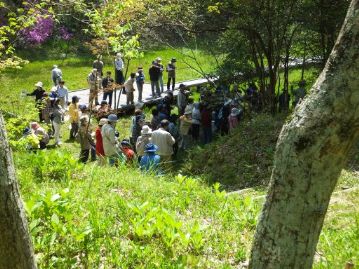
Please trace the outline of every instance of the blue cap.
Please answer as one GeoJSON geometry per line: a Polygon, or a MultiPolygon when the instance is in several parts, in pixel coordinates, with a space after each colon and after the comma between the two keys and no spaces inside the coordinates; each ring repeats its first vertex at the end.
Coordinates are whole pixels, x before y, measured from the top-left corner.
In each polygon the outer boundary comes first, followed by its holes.
{"type": "Polygon", "coordinates": [[[28,127],[26,127],[23,131],[23,135],[27,135],[31,133],[31,129],[28,127]]]}
{"type": "Polygon", "coordinates": [[[130,142],[128,141],[130,140],[124,139],[121,141],[121,145],[126,146],[131,146],[130,142]]]}
{"type": "Polygon", "coordinates": [[[114,114],[110,114],[108,117],[108,121],[111,122],[117,122],[118,121],[118,117],[114,114]]]}
{"type": "Polygon", "coordinates": [[[145,147],[145,152],[156,152],[158,150],[158,146],[152,143],[148,143],[145,147]]]}

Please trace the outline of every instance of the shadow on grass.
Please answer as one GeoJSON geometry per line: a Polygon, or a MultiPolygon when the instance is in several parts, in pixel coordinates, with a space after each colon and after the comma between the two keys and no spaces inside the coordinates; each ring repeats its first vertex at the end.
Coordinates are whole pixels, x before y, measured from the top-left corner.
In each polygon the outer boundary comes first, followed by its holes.
{"type": "Polygon", "coordinates": [[[194,147],[183,156],[181,162],[181,170],[184,174],[192,176],[199,176],[209,185],[219,182],[224,190],[231,191],[252,187],[268,185],[273,164],[273,160],[277,139],[280,131],[283,125],[287,115],[282,114],[278,114],[274,116],[266,114],[259,114],[250,119],[244,119],[232,135],[217,137],[214,142],[203,147],[199,146],[194,147]]]}

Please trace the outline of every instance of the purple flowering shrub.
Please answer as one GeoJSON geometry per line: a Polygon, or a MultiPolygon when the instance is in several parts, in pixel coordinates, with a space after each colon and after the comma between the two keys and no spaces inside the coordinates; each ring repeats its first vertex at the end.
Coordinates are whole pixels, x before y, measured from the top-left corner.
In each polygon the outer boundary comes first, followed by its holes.
{"type": "Polygon", "coordinates": [[[55,22],[52,16],[38,16],[35,24],[30,27],[21,30],[20,34],[24,42],[28,45],[35,46],[40,45],[47,41],[51,37],[55,35],[60,39],[67,41],[71,39],[74,35],[64,26],[60,26],[55,32],[55,22]]]}
{"type": "Polygon", "coordinates": [[[53,34],[54,28],[54,21],[52,17],[50,16],[45,17],[39,16],[38,16],[36,21],[34,25],[28,28],[26,28],[21,31],[21,35],[25,42],[29,44],[38,45],[42,44],[43,43],[53,34]]]}
{"type": "Polygon", "coordinates": [[[69,31],[66,27],[62,26],[61,26],[58,31],[58,32],[60,39],[62,39],[66,41],[71,39],[73,36],[74,35],[70,32],[69,31]]]}

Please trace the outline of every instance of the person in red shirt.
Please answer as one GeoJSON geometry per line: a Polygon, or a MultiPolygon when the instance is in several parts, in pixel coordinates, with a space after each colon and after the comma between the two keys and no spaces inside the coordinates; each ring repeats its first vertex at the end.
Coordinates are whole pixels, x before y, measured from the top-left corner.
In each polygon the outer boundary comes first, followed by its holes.
{"type": "Polygon", "coordinates": [[[121,141],[121,149],[126,158],[126,163],[128,164],[132,164],[135,158],[135,154],[131,147],[130,141],[125,139],[121,141]]]}
{"type": "Polygon", "coordinates": [[[105,165],[106,163],[105,155],[103,145],[103,141],[101,131],[102,126],[108,122],[109,121],[105,118],[101,118],[99,122],[98,127],[95,132],[96,144],[96,154],[98,157],[100,167],[101,166],[105,165]]]}

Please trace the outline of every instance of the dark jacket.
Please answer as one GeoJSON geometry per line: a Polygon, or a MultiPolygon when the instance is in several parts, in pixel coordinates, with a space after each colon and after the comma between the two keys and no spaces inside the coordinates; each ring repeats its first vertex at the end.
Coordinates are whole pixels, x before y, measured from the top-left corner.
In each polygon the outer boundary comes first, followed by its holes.
{"type": "Polygon", "coordinates": [[[160,69],[157,67],[153,66],[149,69],[149,74],[151,82],[152,81],[158,81],[160,76],[160,69]]]}
{"type": "Polygon", "coordinates": [[[45,90],[41,88],[40,89],[36,89],[31,93],[26,95],[29,96],[35,96],[35,101],[37,101],[41,100],[44,96],[45,90]]]}

